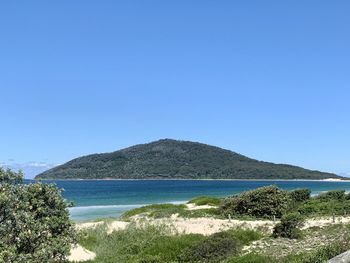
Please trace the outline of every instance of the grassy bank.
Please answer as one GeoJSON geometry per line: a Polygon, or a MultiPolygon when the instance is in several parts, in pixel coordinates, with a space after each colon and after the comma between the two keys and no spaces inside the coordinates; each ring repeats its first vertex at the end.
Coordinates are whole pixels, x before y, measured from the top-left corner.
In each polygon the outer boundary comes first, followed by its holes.
{"type": "Polygon", "coordinates": [[[273,239],[269,234],[253,230],[232,229],[207,236],[196,234],[188,234],[174,233],[168,226],[160,225],[156,226],[145,224],[141,227],[131,224],[125,229],[107,234],[105,225],[82,231],[80,238],[80,244],[97,254],[97,258],[89,263],[114,263],[118,262],[135,263],[157,263],[170,262],[174,263],[191,262],[214,262],[235,263],[263,263],[267,262],[274,263],[315,263],[324,261],[350,249],[348,235],[350,227],[342,225],[335,225],[321,229],[316,228],[303,231],[303,235],[301,239],[291,241],[284,238],[273,239]],[[260,242],[258,250],[255,245],[260,242]]]}

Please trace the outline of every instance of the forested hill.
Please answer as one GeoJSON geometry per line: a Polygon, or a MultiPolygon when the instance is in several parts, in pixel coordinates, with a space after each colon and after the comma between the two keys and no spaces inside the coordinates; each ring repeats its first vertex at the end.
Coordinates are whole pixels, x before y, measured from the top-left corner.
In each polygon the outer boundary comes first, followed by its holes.
{"type": "Polygon", "coordinates": [[[185,141],[181,141],[165,139],[149,143],[138,145],[110,153],[94,154],[74,159],[64,164],[51,169],[36,176],[36,179],[110,179],[114,178],[119,179],[311,179],[342,178],[334,174],[313,171],[294,166],[282,164],[276,164],[254,160],[231,151],[200,143],[185,141]]]}

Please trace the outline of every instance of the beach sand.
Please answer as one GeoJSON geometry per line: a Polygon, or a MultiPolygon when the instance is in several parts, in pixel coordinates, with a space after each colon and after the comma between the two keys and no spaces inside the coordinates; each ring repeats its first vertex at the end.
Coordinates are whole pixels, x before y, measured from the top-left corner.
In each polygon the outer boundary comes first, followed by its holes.
{"type": "Polygon", "coordinates": [[[74,245],[76,246],[73,246],[70,252],[70,256],[68,258],[69,261],[74,262],[81,262],[95,259],[96,255],[95,253],[88,250],[79,245],[74,245]]]}

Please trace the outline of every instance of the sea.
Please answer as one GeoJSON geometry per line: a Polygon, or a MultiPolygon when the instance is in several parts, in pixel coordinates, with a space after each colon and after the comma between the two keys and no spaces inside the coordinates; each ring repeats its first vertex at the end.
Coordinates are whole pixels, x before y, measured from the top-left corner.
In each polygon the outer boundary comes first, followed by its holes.
{"type": "Polygon", "coordinates": [[[350,192],[350,182],[323,181],[319,181],[257,180],[48,180],[43,183],[52,183],[63,190],[63,195],[65,199],[74,203],[73,207],[69,208],[71,219],[77,222],[91,221],[101,218],[117,218],[126,211],[131,209],[150,204],[163,203],[170,203],[177,204],[184,203],[194,197],[206,195],[220,197],[225,197],[248,190],[269,185],[275,185],[286,190],[291,190],[301,188],[309,188],[314,195],[330,190],[343,189],[350,192]]]}

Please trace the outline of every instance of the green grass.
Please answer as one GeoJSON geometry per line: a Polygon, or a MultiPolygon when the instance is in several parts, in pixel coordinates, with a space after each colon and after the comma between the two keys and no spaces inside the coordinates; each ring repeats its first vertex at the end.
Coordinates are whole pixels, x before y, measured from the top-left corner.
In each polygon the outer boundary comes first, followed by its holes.
{"type": "MultiPolygon", "coordinates": [[[[81,232],[79,243],[84,247],[95,252],[97,256],[94,261],[88,263],[160,263],[167,262],[172,263],[197,262],[199,258],[200,262],[247,263],[321,263],[349,249],[350,245],[349,239],[340,238],[336,241],[307,252],[297,253],[292,253],[285,257],[276,259],[275,257],[254,253],[240,255],[240,251],[242,247],[250,244],[254,241],[267,237],[262,233],[253,230],[233,229],[218,233],[207,237],[199,234],[174,234],[173,229],[164,225],[154,226],[145,223],[143,226],[137,228],[135,224],[130,224],[125,230],[115,231],[108,235],[106,231],[106,224],[100,225],[93,229],[88,229],[81,232]]],[[[349,228],[349,226],[339,225],[335,225],[326,228],[324,233],[328,235],[349,228]]],[[[313,232],[321,230],[313,227],[313,229],[305,230],[305,235],[312,235],[313,232]]]]}
{"type": "MultiPolygon", "coordinates": [[[[103,226],[92,229],[83,230],[79,243],[83,246],[96,253],[96,259],[89,262],[100,263],[130,262],[141,262],[139,259],[146,249],[155,244],[160,237],[169,236],[171,231],[168,227],[162,226],[153,226],[149,225],[141,227],[137,227],[133,224],[130,224],[125,230],[115,231],[108,235],[105,228],[103,226]]],[[[148,255],[152,257],[152,254],[148,255]]]]}
{"type": "Polygon", "coordinates": [[[171,216],[172,214],[181,213],[185,210],[186,206],[182,204],[181,205],[167,204],[152,204],[154,205],[150,205],[137,208],[128,211],[124,213],[121,217],[123,219],[127,219],[133,216],[138,215],[146,215],[150,217],[156,218],[167,217],[171,216]]]}
{"type": "Polygon", "coordinates": [[[221,199],[219,198],[207,196],[200,196],[195,198],[194,198],[189,201],[188,203],[194,204],[198,206],[209,205],[216,206],[220,205],[221,201],[221,199]]]}
{"type": "Polygon", "coordinates": [[[187,235],[165,236],[160,236],[154,239],[152,243],[142,251],[138,257],[138,259],[151,258],[155,258],[159,260],[159,262],[168,262],[177,261],[178,256],[187,248],[192,245],[202,242],[205,238],[204,236],[196,234],[189,234],[187,235]]]}
{"type": "Polygon", "coordinates": [[[90,250],[94,251],[96,247],[99,243],[100,242],[106,238],[107,225],[105,224],[101,224],[103,225],[99,225],[94,228],[90,228],[85,230],[80,231],[79,242],[82,246],[89,250],[90,250]]]}
{"type": "Polygon", "coordinates": [[[84,247],[96,253],[96,259],[88,262],[93,263],[161,263],[165,262],[180,263],[184,262],[183,259],[188,257],[195,253],[205,259],[203,262],[216,262],[217,254],[222,257],[226,257],[240,250],[242,246],[262,237],[261,234],[251,230],[231,230],[215,234],[207,237],[199,234],[173,234],[171,227],[167,227],[163,225],[155,226],[145,224],[141,227],[131,224],[125,230],[115,231],[108,235],[106,231],[106,223],[93,229],[87,229],[81,232],[79,243],[84,247]],[[232,250],[231,244],[235,244],[235,249],[232,250]]]}

